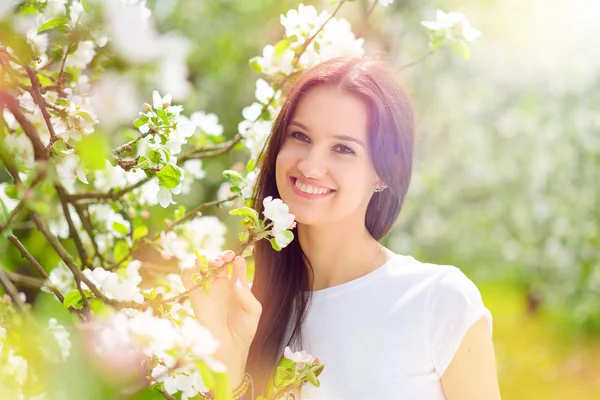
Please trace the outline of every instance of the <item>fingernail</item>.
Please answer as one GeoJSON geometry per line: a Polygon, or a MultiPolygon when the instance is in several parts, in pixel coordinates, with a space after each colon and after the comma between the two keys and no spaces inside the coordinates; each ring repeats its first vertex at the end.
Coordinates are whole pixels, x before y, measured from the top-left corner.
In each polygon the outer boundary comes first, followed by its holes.
{"type": "Polygon", "coordinates": [[[239,278],[238,279],[237,277],[236,282],[235,284],[238,289],[241,289],[242,288],[242,284],[239,278]]]}

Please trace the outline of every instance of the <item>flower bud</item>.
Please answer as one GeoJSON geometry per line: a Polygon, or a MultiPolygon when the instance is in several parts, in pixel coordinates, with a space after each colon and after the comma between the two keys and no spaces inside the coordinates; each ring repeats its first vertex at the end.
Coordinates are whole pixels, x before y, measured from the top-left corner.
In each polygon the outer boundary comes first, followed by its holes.
{"type": "Polygon", "coordinates": [[[153,108],[152,107],[150,104],[146,103],[145,103],[142,105],[142,109],[145,111],[149,111],[153,108]]]}

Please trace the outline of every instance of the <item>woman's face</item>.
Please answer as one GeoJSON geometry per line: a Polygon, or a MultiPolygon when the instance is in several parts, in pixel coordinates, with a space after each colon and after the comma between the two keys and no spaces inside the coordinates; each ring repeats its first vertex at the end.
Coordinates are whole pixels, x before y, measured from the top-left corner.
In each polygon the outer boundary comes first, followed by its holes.
{"type": "Polygon", "coordinates": [[[380,181],[374,169],[368,142],[368,113],[366,105],[360,98],[333,86],[318,86],[311,89],[301,98],[291,119],[281,148],[276,160],[276,182],[282,200],[289,205],[290,209],[300,224],[314,225],[353,220],[364,222],[367,206],[376,186],[380,181]]]}

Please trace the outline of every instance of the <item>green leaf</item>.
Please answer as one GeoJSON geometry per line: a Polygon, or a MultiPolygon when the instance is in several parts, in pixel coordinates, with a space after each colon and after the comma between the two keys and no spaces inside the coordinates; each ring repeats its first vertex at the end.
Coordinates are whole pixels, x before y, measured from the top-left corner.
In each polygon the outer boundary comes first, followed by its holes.
{"type": "Polygon", "coordinates": [[[142,293],[143,297],[151,300],[157,297],[157,291],[156,293],[155,289],[146,289],[148,290],[143,290],[142,293]]]}
{"type": "Polygon", "coordinates": [[[37,77],[40,82],[40,84],[44,87],[53,85],[55,83],[50,78],[38,72],[37,77]]]}
{"type": "Polygon", "coordinates": [[[232,394],[229,387],[229,376],[225,373],[215,373],[215,385],[214,389],[215,397],[214,395],[215,400],[232,400],[232,394]]]}
{"type": "Polygon", "coordinates": [[[243,216],[251,218],[255,225],[258,225],[258,222],[259,216],[257,211],[249,207],[242,207],[229,211],[230,216],[231,215],[238,216],[243,216]]]}
{"type": "Polygon", "coordinates": [[[209,368],[205,362],[201,361],[196,361],[196,365],[201,375],[202,379],[204,383],[208,388],[212,390],[216,385],[216,380],[215,373],[209,368]]]}
{"type": "Polygon", "coordinates": [[[466,41],[461,40],[457,40],[459,41],[454,42],[451,47],[455,53],[461,56],[466,60],[470,60],[470,48],[466,41]]]}
{"type": "Polygon", "coordinates": [[[110,159],[109,153],[110,152],[106,136],[104,135],[94,133],[90,135],[84,135],[80,141],[76,145],[77,152],[81,159],[84,165],[91,169],[98,170],[103,170],[106,166],[105,160],[110,159]]]}
{"type": "Polygon", "coordinates": [[[150,165],[150,160],[147,158],[143,156],[140,156],[139,160],[138,158],[138,164],[134,167],[137,168],[141,169],[148,168],[150,165]]]}
{"type": "Polygon", "coordinates": [[[113,255],[115,262],[119,262],[129,256],[129,247],[128,243],[124,240],[119,240],[115,245],[113,251],[113,255]]]}
{"type": "Polygon", "coordinates": [[[263,71],[262,67],[259,63],[256,56],[255,58],[250,59],[249,64],[252,69],[259,73],[262,73],[263,71]]]}
{"type": "Polygon", "coordinates": [[[157,114],[165,124],[169,124],[168,114],[166,110],[162,108],[161,108],[157,110],[157,114]]]}
{"type": "Polygon", "coordinates": [[[68,55],[71,55],[77,51],[79,43],[75,43],[75,44],[70,46],[68,51],[68,55]]]}
{"type": "Polygon", "coordinates": [[[70,308],[68,307],[74,306],[80,301],[83,299],[79,290],[75,289],[66,294],[64,298],[63,304],[65,308],[70,308]]]}
{"type": "Polygon", "coordinates": [[[318,41],[316,40],[312,41],[314,49],[317,54],[320,54],[320,46],[318,41]]]}
{"type": "Polygon", "coordinates": [[[117,221],[114,221],[112,225],[113,230],[124,236],[126,236],[129,232],[129,230],[126,225],[123,224],[117,221]]]}
{"type": "Polygon", "coordinates": [[[248,230],[243,230],[245,231],[240,232],[238,236],[240,241],[242,242],[246,242],[247,241],[249,237],[249,233],[248,230]]]}
{"type": "MultiPolygon", "coordinates": [[[[80,308],[79,302],[80,303],[82,299],[80,291],[77,289],[75,289],[66,294],[63,303],[64,307],[67,308],[71,307],[80,308]]],[[[85,296],[88,298],[94,297],[93,296],[92,292],[89,290],[83,290],[85,296]]]]}
{"type": "Polygon", "coordinates": [[[38,29],[38,33],[55,28],[68,23],[69,19],[65,17],[59,17],[50,20],[41,25],[38,29]]]}
{"type": "Polygon", "coordinates": [[[282,39],[274,46],[276,58],[281,56],[284,52],[284,51],[290,47],[290,43],[287,39],[282,39]]]}
{"type": "Polygon", "coordinates": [[[182,173],[180,169],[173,165],[169,164],[158,172],[156,175],[159,181],[160,186],[164,187],[167,189],[173,189],[179,185],[180,183],[182,173]]]}
{"type": "Polygon", "coordinates": [[[161,160],[161,155],[157,150],[151,149],[148,153],[148,157],[151,161],[155,163],[159,163],[161,160]]]}
{"type": "Polygon", "coordinates": [[[182,218],[185,214],[186,209],[184,205],[180,205],[174,212],[174,218],[177,219],[182,218]]]}
{"type": "Polygon", "coordinates": [[[307,379],[313,386],[318,387],[320,386],[320,383],[315,374],[312,370],[309,369],[306,373],[306,377],[307,379]]]}
{"type": "Polygon", "coordinates": [[[273,249],[277,251],[280,251],[282,249],[277,243],[274,238],[271,238],[270,241],[271,244],[273,249]]]}
{"type": "Polygon", "coordinates": [[[198,266],[202,269],[206,269],[208,265],[208,261],[207,258],[196,249],[194,249],[194,251],[196,258],[197,258],[200,265],[196,265],[198,266]]]}
{"type": "Polygon", "coordinates": [[[147,123],[148,122],[148,118],[144,116],[145,117],[142,117],[135,119],[133,123],[134,127],[138,128],[143,125],[147,123]]]}
{"type": "Polygon", "coordinates": [[[236,184],[244,182],[244,177],[238,172],[234,170],[226,170],[222,172],[225,179],[229,179],[233,184],[236,184]]]}
{"type": "Polygon", "coordinates": [[[61,155],[67,155],[71,154],[76,150],[67,148],[67,147],[66,143],[62,140],[58,140],[52,144],[52,149],[56,154],[61,155]]]}
{"type": "Polygon", "coordinates": [[[254,159],[250,159],[247,164],[246,166],[246,170],[247,172],[251,172],[254,171],[256,163],[256,160],[254,159]]]}
{"type": "Polygon", "coordinates": [[[133,232],[133,238],[134,240],[138,240],[144,237],[148,234],[148,227],[145,225],[136,226],[133,232]]]}

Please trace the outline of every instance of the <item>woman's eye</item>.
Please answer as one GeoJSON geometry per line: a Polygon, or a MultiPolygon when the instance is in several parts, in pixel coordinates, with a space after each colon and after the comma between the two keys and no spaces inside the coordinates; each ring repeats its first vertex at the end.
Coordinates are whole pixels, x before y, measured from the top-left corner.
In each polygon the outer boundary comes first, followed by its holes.
{"type": "Polygon", "coordinates": [[[355,151],[349,147],[344,145],[337,145],[333,148],[339,153],[344,154],[355,154],[355,151]]]}
{"type": "Polygon", "coordinates": [[[310,140],[307,135],[297,131],[295,131],[291,133],[291,136],[296,139],[305,142],[309,142],[310,140]]]}

